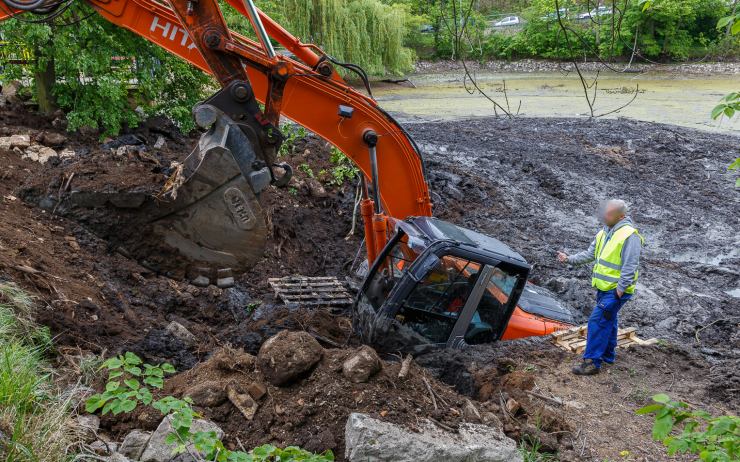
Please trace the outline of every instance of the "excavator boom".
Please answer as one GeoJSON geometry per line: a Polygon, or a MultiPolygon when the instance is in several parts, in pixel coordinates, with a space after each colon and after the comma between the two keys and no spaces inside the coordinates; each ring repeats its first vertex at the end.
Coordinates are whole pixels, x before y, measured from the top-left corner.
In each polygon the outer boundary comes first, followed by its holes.
{"type": "MultiPolygon", "coordinates": [[[[420,155],[412,140],[395,120],[382,110],[372,98],[357,91],[340,77],[331,58],[314,45],[304,44],[261,11],[255,8],[250,16],[251,1],[229,0],[229,4],[251,21],[259,37],[265,37],[267,43],[254,41],[228,29],[216,0],[167,0],[167,5],[151,0],[85,0],[106,20],[129,30],[162,47],[215,77],[225,90],[204,103],[215,107],[215,112],[231,119],[232,134],[239,127],[254,147],[254,157],[265,165],[273,183],[280,181],[273,172],[280,141],[279,122],[282,115],[300,124],[330,142],[354,162],[368,180],[376,171],[374,191],[379,191],[378,205],[374,208],[372,198],[366,197],[362,204],[368,239],[368,258],[372,261],[385,243],[386,217],[404,217],[431,214],[431,202],[420,155]],[[274,54],[268,39],[276,41],[293,53],[296,59],[274,54]],[[367,145],[368,134],[375,134],[374,146],[367,145]],[[375,152],[375,167],[370,153],[375,152]],[[264,113],[256,102],[264,104],[264,113]]],[[[181,195],[176,204],[158,204],[149,212],[155,217],[152,232],[198,267],[216,271],[225,267],[240,271],[254,264],[265,242],[265,231],[257,197],[265,184],[247,164],[250,155],[230,167],[219,181],[227,181],[242,173],[248,184],[236,185],[241,194],[232,194],[220,204],[202,191],[181,195]],[[238,216],[225,226],[202,226],[215,220],[214,214],[233,212],[234,208],[247,211],[245,221],[256,220],[255,228],[241,223],[238,216]],[[249,255],[240,257],[240,248],[249,255]]],[[[200,150],[186,160],[186,171],[192,176],[208,163],[200,150]]],[[[13,0],[0,1],[0,20],[24,13],[13,0]]],[[[199,182],[196,174],[195,181],[186,181],[186,191],[191,191],[199,182]]],[[[150,247],[140,246],[134,253],[151,254],[150,247]]],[[[232,144],[219,147],[233,152],[242,149],[232,144]]],[[[161,261],[181,263],[182,259],[167,258],[161,261]]],[[[165,262],[155,269],[170,271],[165,262]]],[[[200,178],[199,188],[203,189],[205,178],[200,178]]],[[[226,137],[235,140],[241,136],[226,137]]]]}

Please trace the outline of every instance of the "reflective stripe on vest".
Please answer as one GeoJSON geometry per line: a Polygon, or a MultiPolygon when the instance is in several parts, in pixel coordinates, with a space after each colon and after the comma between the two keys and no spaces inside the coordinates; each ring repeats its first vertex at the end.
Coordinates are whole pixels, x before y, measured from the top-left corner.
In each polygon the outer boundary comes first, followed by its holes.
{"type": "MultiPolygon", "coordinates": [[[[596,246],[594,255],[595,261],[592,277],[592,286],[602,291],[612,290],[616,288],[621,277],[622,261],[622,250],[626,241],[632,234],[636,234],[643,240],[636,228],[630,225],[625,225],[617,229],[612,235],[606,243],[607,233],[603,230],[599,231],[596,237],[596,246]]],[[[633,283],[625,289],[625,293],[634,293],[638,275],[636,270],[634,277],[633,283]]]]}

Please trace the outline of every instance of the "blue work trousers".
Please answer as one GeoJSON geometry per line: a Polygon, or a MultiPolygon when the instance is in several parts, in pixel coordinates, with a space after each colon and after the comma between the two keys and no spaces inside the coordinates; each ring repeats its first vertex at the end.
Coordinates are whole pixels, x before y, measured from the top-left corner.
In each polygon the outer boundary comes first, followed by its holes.
{"type": "Polygon", "coordinates": [[[618,327],[618,314],[623,305],[631,298],[631,294],[624,293],[621,298],[617,296],[616,289],[608,291],[597,291],[597,303],[588,321],[587,342],[583,356],[584,360],[592,360],[597,369],[603,362],[612,363],[616,360],[616,354],[618,327]]]}

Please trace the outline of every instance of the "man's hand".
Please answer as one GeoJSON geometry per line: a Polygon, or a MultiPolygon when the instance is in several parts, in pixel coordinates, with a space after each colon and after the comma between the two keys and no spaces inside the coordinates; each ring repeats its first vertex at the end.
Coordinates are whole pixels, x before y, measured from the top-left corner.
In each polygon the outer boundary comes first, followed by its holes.
{"type": "Polygon", "coordinates": [[[557,252],[557,257],[558,261],[562,263],[566,263],[568,260],[568,255],[565,253],[561,251],[557,252]]]}
{"type": "Polygon", "coordinates": [[[621,298],[623,296],[624,292],[621,290],[617,289],[616,292],[618,298],[621,298]]]}

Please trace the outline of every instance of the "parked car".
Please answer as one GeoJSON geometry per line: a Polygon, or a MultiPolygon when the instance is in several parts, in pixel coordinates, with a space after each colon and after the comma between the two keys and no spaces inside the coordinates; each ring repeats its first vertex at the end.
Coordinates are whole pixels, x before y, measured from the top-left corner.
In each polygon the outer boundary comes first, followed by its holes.
{"type": "Polygon", "coordinates": [[[432,33],[435,31],[435,27],[433,25],[429,24],[425,24],[420,27],[420,32],[423,33],[432,33]]]}
{"type": "Polygon", "coordinates": [[[589,18],[612,14],[612,8],[607,6],[600,6],[588,12],[582,13],[578,16],[578,19],[587,19],[589,18]]]}
{"type": "Polygon", "coordinates": [[[501,27],[512,26],[521,24],[521,19],[517,16],[508,16],[498,21],[493,24],[494,27],[501,27]]]}

